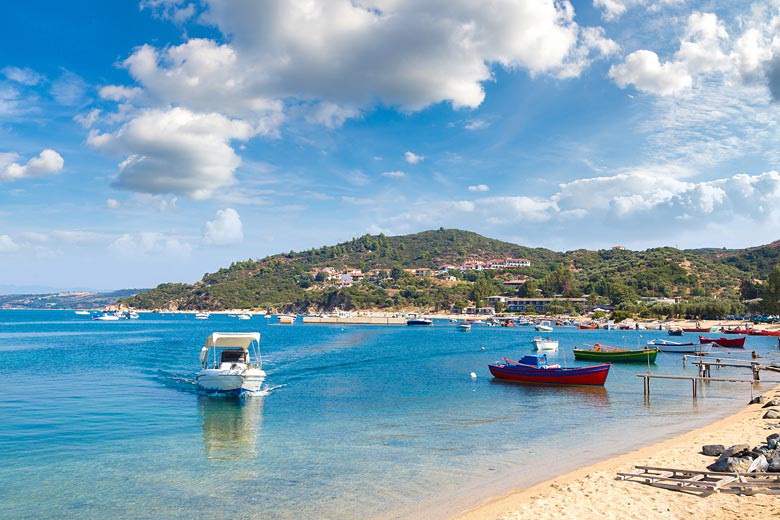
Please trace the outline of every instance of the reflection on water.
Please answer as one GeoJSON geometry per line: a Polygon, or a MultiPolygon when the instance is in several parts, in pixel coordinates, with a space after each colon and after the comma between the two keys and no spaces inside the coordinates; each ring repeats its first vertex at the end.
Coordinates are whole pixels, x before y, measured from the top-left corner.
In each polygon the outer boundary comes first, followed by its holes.
{"type": "Polygon", "coordinates": [[[230,459],[242,457],[256,457],[262,421],[263,404],[264,396],[256,395],[247,397],[225,396],[210,396],[202,395],[197,398],[201,422],[204,444],[208,459],[230,459]]]}
{"type": "Polygon", "coordinates": [[[521,383],[493,378],[490,382],[491,385],[504,385],[510,388],[515,387],[525,398],[533,400],[540,399],[550,399],[554,400],[559,399],[568,403],[586,406],[609,406],[609,396],[605,386],[575,385],[533,384],[521,383]]]}

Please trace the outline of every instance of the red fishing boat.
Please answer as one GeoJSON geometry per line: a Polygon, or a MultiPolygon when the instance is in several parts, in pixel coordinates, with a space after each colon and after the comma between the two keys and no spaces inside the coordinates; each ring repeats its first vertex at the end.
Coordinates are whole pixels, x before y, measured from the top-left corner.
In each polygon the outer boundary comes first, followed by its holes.
{"type": "Polygon", "coordinates": [[[748,335],[769,336],[773,336],[777,337],[780,336],[780,331],[759,330],[757,329],[749,329],[748,335]]]}
{"type": "Polygon", "coordinates": [[[726,334],[749,334],[752,329],[751,328],[743,327],[735,327],[733,328],[724,328],[723,327],[722,332],[726,334]]]}
{"type": "Polygon", "coordinates": [[[567,385],[604,385],[610,368],[610,363],[581,367],[563,368],[557,364],[548,364],[546,354],[537,356],[533,355],[524,356],[520,361],[514,361],[504,358],[503,362],[498,362],[488,365],[491,374],[496,378],[518,382],[567,385]]]}
{"type": "Polygon", "coordinates": [[[717,346],[727,348],[744,348],[746,337],[742,336],[737,338],[727,338],[723,337],[717,338],[710,338],[699,336],[700,344],[707,344],[711,343],[717,346]]]}
{"type": "Polygon", "coordinates": [[[579,329],[597,329],[598,327],[599,326],[595,323],[593,323],[587,324],[579,323],[578,326],[579,329]]]}
{"type": "Polygon", "coordinates": [[[699,333],[708,332],[712,332],[712,328],[710,327],[682,327],[682,330],[685,332],[699,333]]]}

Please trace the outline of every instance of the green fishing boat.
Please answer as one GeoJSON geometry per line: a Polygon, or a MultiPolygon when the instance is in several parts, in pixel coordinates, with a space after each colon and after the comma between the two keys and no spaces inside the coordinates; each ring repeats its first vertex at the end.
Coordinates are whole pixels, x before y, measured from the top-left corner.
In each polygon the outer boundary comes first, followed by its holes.
{"type": "Polygon", "coordinates": [[[597,343],[593,345],[593,348],[588,349],[574,348],[574,353],[575,359],[579,360],[609,362],[619,362],[654,363],[658,353],[658,348],[646,348],[639,350],[632,350],[613,347],[597,343]]]}

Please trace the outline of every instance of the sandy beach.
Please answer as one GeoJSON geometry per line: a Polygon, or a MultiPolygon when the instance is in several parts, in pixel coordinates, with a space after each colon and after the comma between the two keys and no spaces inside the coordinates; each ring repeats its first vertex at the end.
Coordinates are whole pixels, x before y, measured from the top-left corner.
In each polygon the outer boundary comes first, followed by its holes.
{"type": "MultiPolygon", "coordinates": [[[[716,459],[701,454],[701,446],[709,444],[720,444],[727,446],[745,443],[753,447],[764,441],[769,434],[780,433],[780,428],[770,429],[770,425],[777,425],[780,421],[761,418],[766,411],[760,404],[753,404],[726,418],[666,441],[618,456],[572,472],[525,489],[513,491],[505,496],[496,498],[457,516],[457,520],[575,519],[665,519],[702,518],[729,520],[748,519],[754,520],[780,517],[780,497],[776,495],[741,496],[733,494],[713,494],[706,496],[657,488],[634,481],[617,480],[617,472],[633,472],[636,465],[703,470],[716,459]]],[[[780,399],[780,386],[762,395],[767,399],[780,399]]]]}

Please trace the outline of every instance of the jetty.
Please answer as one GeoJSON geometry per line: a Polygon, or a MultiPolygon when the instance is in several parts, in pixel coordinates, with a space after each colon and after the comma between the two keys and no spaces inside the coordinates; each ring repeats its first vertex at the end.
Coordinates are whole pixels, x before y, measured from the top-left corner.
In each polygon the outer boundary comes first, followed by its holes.
{"type": "Polygon", "coordinates": [[[303,324],[329,324],[354,325],[359,324],[382,325],[406,325],[406,318],[402,317],[370,316],[303,316],[303,324]]]}

